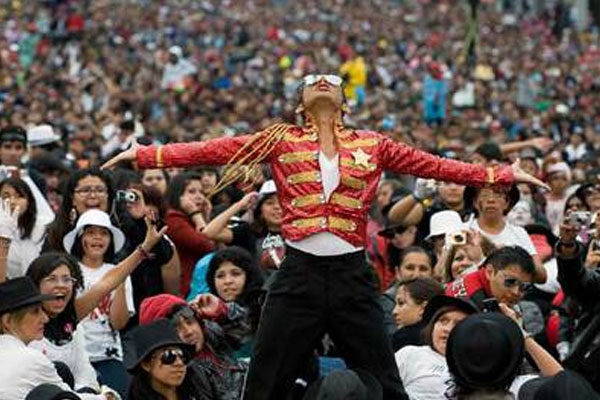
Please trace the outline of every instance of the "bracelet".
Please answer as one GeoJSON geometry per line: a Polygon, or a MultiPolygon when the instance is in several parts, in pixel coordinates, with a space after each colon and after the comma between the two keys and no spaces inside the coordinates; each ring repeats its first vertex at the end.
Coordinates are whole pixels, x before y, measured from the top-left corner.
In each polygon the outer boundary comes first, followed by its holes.
{"type": "Polygon", "coordinates": [[[137,248],[137,250],[141,253],[142,259],[147,259],[151,258],[151,254],[147,251],[144,249],[142,245],[139,245],[137,248]]]}

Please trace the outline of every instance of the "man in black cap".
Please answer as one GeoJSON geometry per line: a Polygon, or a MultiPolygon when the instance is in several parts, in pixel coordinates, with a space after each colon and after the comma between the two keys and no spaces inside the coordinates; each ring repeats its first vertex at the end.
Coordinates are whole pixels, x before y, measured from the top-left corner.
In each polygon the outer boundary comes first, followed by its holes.
{"type": "Polygon", "coordinates": [[[21,165],[21,160],[25,154],[27,149],[27,136],[26,132],[23,128],[16,126],[10,126],[0,130],[0,165],[10,167],[15,167],[19,168],[21,165]]]}
{"type": "MultiPolygon", "coordinates": [[[[25,130],[18,126],[9,126],[0,130],[0,181],[7,175],[21,176],[21,170],[24,166],[21,161],[27,152],[27,134],[25,130]]],[[[45,182],[42,176],[35,170],[28,168],[27,173],[35,185],[44,196],[46,192],[45,182]]]]}

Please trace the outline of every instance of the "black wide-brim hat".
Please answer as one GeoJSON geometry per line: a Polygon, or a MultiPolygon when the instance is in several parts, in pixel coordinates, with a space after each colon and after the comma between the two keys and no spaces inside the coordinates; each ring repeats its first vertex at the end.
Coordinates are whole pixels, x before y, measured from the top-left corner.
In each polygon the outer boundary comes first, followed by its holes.
{"type": "Polygon", "coordinates": [[[26,400],[81,400],[81,397],[70,391],[66,391],[55,385],[46,383],[39,385],[29,392],[25,399],[26,400]]]}
{"type": "Polygon", "coordinates": [[[512,382],[516,376],[524,356],[524,340],[521,330],[514,321],[499,312],[475,314],[458,323],[449,336],[446,351],[446,359],[449,371],[460,388],[471,390],[485,389],[490,390],[499,390],[507,388],[512,382]]]}
{"type": "MultiPolygon", "coordinates": [[[[475,210],[475,199],[480,189],[485,187],[480,187],[466,186],[463,197],[464,201],[465,207],[475,210]]],[[[504,214],[506,215],[516,204],[520,198],[520,193],[516,185],[514,184],[510,186],[507,194],[508,200],[508,207],[504,214]]]]}
{"type": "Polygon", "coordinates": [[[49,300],[53,300],[58,297],[54,295],[46,295],[40,294],[40,291],[31,278],[27,277],[19,277],[0,284],[0,314],[2,314],[40,303],[49,300]]]}
{"type": "Polygon", "coordinates": [[[464,312],[470,315],[478,312],[478,310],[474,304],[468,299],[443,295],[437,295],[428,301],[423,313],[422,321],[424,324],[428,324],[434,316],[437,311],[445,307],[450,307],[464,312]]]}
{"type": "Polygon", "coordinates": [[[600,400],[600,396],[585,379],[574,371],[564,370],[551,377],[542,377],[530,380],[523,384],[519,391],[519,400],[600,400]]]}
{"type": "Polygon", "coordinates": [[[189,360],[193,357],[195,346],[186,343],[181,340],[178,335],[174,324],[170,321],[166,319],[159,319],[148,325],[139,326],[131,333],[131,337],[133,345],[133,354],[131,360],[126,367],[128,371],[132,372],[136,370],[143,360],[147,358],[153,351],[165,347],[175,346],[181,348],[189,360]]]}

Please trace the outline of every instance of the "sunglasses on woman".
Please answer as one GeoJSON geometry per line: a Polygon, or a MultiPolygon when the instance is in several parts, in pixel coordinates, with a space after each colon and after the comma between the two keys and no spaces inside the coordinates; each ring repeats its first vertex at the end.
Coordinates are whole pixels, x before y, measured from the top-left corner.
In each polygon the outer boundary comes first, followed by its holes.
{"type": "Polygon", "coordinates": [[[161,364],[166,365],[173,365],[176,361],[178,357],[186,365],[188,361],[188,358],[182,350],[168,349],[163,351],[160,355],[160,360],[161,364]]]}
{"type": "Polygon", "coordinates": [[[305,86],[311,86],[317,83],[322,80],[333,86],[337,86],[337,87],[341,86],[343,82],[342,78],[336,75],[329,74],[325,75],[316,75],[312,74],[304,77],[303,82],[305,86]]]}

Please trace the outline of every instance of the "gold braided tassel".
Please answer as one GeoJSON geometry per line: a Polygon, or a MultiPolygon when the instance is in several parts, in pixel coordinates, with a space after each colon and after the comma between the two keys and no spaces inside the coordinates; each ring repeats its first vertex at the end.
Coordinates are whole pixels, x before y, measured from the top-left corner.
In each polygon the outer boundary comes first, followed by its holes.
{"type": "Polygon", "coordinates": [[[247,181],[250,172],[266,158],[276,146],[278,142],[282,140],[290,125],[282,123],[277,123],[264,130],[257,133],[244,144],[232,157],[225,166],[226,167],[222,177],[209,194],[208,198],[211,198],[225,188],[236,181],[243,176],[247,181]],[[240,157],[243,153],[244,157],[240,157]]]}

